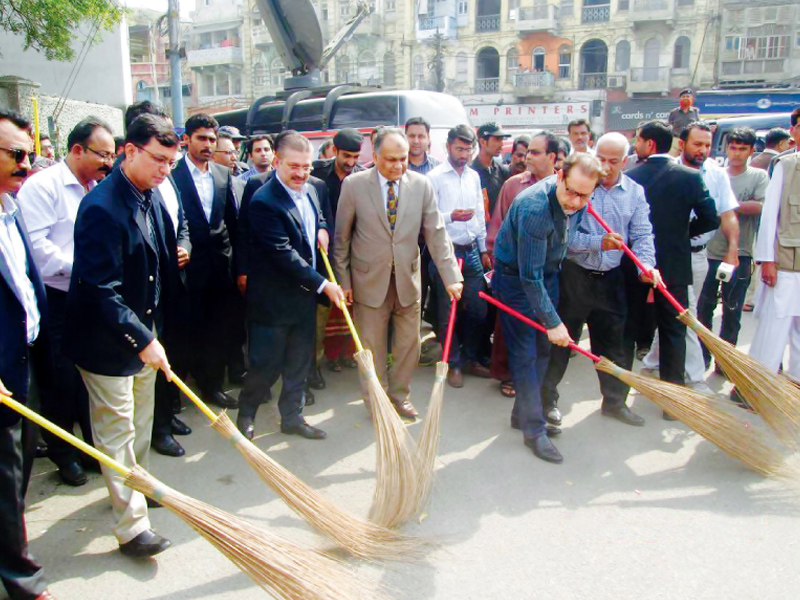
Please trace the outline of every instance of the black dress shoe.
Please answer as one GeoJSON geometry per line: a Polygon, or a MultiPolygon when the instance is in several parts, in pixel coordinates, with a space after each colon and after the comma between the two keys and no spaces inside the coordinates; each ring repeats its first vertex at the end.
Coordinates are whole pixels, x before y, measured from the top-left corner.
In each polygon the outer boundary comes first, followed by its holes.
{"type": "Polygon", "coordinates": [[[213,393],[203,395],[203,400],[208,403],[213,404],[224,409],[237,409],[239,405],[238,401],[221,390],[213,393]]]}
{"type": "Polygon", "coordinates": [[[80,459],[81,464],[86,472],[87,471],[97,473],[102,473],[100,462],[92,458],[87,455],[83,455],[80,459]]]}
{"type": "Polygon", "coordinates": [[[306,389],[304,393],[304,402],[303,406],[313,406],[315,403],[315,397],[313,393],[308,389],[306,389]]]}
{"type": "Polygon", "coordinates": [[[307,439],[321,440],[327,438],[327,433],[322,430],[312,426],[303,421],[298,426],[290,428],[285,428],[282,424],[281,429],[282,433],[292,435],[299,435],[307,439]]]}
{"type": "Polygon", "coordinates": [[[254,418],[252,417],[243,416],[240,414],[237,418],[237,428],[247,439],[252,441],[254,436],[254,418]]]}
{"type": "Polygon", "coordinates": [[[59,467],[58,472],[62,481],[68,485],[76,487],[84,485],[87,481],[87,477],[83,468],[79,462],[75,461],[76,462],[71,462],[59,467]]]}
{"type": "Polygon", "coordinates": [[[526,446],[532,449],[533,453],[539,458],[545,461],[557,464],[563,463],[563,457],[552,443],[546,434],[542,434],[532,438],[526,438],[524,442],[526,446]]]}
{"type": "Polygon", "coordinates": [[[173,416],[171,420],[170,425],[171,431],[173,435],[178,435],[185,436],[191,434],[192,432],[191,428],[189,427],[182,421],[176,417],[173,416]]]}
{"type": "Polygon", "coordinates": [[[151,530],[146,530],[127,543],[120,544],[120,552],[124,555],[137,558],[154,556],[162,552],[171,546],[171,542],[151,530]]]}
{"type": "Polygon", "coordinates": [[[165,435],[161,436],[154,436],[151,442],[151,447],[158,453],[166,456],[177,457],[185,455],[185,451],[181,445],[175,439],[172,435],[165,435]]]}
{"type": "Polygon", "coordinates": [[[35,453],[34,451],[35,458],[46,458],[49,454],[49,450],[46,444],[42,443],[37,443],[35,447],[35,453]]]}
{"type": "Polygon", "coordinates": [[[162,508],[162,504],[161,504],[157,501],[149,497],[145,497],[147,506],[149,509],[153,509],[162,508]]]}
{"type": "MultiPolygon", "coordinates": [[[[562,428],[549,424],[545,425],[546,430],[546,434],[550,437],[554,437],[560,435],[562,432],[562,428]]],[[[511,420],[511,428],[517,430],[521,430],[519,423],[518,418],[512,415],[511,420]]]]}
{"type": "Polygon", "coordinates": [[[325,389],[326,383],[319,367],[317,367],[312,370],[307,379],[307,385],[311,388],[317,390],[325,389]]]}
{"type": "Polygon", "coordinates": [[[601,415],[616,419],[623,423],[634,426],[644,426],[645,420],[640,416],[632,412],[629,407],[623,405],[618,407],[604,408],[606,407],[601,408],[601,415]]]}

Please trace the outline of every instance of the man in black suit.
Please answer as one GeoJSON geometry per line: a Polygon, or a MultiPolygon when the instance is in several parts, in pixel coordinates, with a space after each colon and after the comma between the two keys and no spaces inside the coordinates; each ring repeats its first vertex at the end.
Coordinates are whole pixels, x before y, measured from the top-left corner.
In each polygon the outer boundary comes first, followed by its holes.
{"type": "MultiPolygon", "coordinates": [[[[74,261],[68,296],[63,348],[79,369],[89,394],[93,436],[96,447],[128,468],[140,464],[146,469],[153,425],[154,397],[157,368],[164,370],[169,379],[172,374],[160,339],[165,321],[170,321],[179,277],[177,258],[173,250],[177,244],[172,223],[166,223],[160,195],[156,189],[167,177],[178,155],[179,141],[169,124],[162,118],[150,114],[138,117],[127,131],[124,162],[82,200],[76,217],[74,261]]],[[[122,477],[111,469],[102,467],[116,522],[114,530],[123,554],[136,557],[155,555],[170,546],[170,542],[152,531],[148,517],[145,497],[124,485],[122,477]]]]}
{"type": "Polygon", "coordinates": [[[229,169],[211,161],[216,145],[217,121],[208,115],[196,113],[186,121],[184,139],[187,144],[187,155],[180,160],[173,174],[187,220],[192,248],[191,260],[186,267],[186,283],[188,291],[181,317],[178,349],[172,355],[175,373],[182,377],[190,373],[198,384],[204,400],[224,408],[235,408],[239,403],[223,391],[226,364],[231,365],[230,358],[237,355],[242,364],[241,311],[236,310],[237,304],[232,247],[236,237],[236,206],[229,169]]]}
{"type": "Polygon", "coordinates": [[[327,225],[314,188],[308,185],[314,151],[307,139],[292,131],[286,131],[276,138],[275,175],[253,195],[248,211],[247,314],[249,328],[250,370],[241,394],[237,426],[248,439],[253,439],[256,411],[279,376],[284,379],[279,404],[282,433],[300,435],[308,439],[324,439],[326,433],[306,423],[302,415],[304,387],[313,356],[317,301],[322,294],[338,305],[343,301],[343,290],[317,272],[317,242],[327,249],[329,240],[327,225]]]}
{"type": "MultiPolygon", "coordinates": [[[[672,143],[672,131],[665,122],[651,121],[638,128],[635,150],[642,163],[626,174],[645,188],[655,238],[656,266],[670,292],[684,307],[688,305],[688,287],[692,282],[690,238],[718,228],[720,223],[715,204],[698,172],[676,163],[669,153],[672,143]]],[[[656,319],[661,342],[660,375],[662,380],[684,385],[685,343],[685,326],[677,320],[675,311],[660,292],[654,294],[656,319]]],[[[629,316],[626,331],[625,349],[632,364],[636,332],[632,319],[645,311],[647,296],[652,286],[639,281],[635,268],[628,264],[627,277],[629,316]]]]}
{"type": "MultiPolygon", "coordinates": [[[[30,157],[32,153],[31,123],[18,114],[0,110],[0,349],[0,393],[9,396],[24,404],[27,400],[32,362],[38,366],[40,358],[51,363],[44,337],[47,313],[45,291],[31,251],[31,245],[19,210],[9,194],[18,191],[31,169],[30,157]]],[[[54,598],[47,589],[42,569],[29,554],[24,516],[24,500],[32,464],[32,439],[28,422],[24,425],[18,414],[4,406],[0,406],[0,581],[12,600],[45,600],[54,598]]]]}

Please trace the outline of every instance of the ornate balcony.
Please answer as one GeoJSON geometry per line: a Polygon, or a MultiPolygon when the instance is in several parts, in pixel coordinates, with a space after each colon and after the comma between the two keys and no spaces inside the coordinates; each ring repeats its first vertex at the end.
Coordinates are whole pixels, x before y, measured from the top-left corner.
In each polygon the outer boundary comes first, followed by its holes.
{"type": "Polygon", "coordinates": [[[517,97],[540,96],[551,96],[555,90],[555,78],[553,74],[545,71],[546,72],[518,73],[513,77],[514,89],[514,93],[517,97]]]}
{"type": "Polygon", "coordinates": [[[480,15],[476,17],[476,24],[475,29],[476,33],[488,33],[501,31],[500,30],[501,15],[497,14],[498,15],[480,15]]]}
{"type": "Polygon", "coordinates": [[[555,35],[558,31],[557,7],[551,4],[532,7],[522,7],[519,9],[518,18],[516,22],[517,33],[524,34],[539,32],[546,32],[555,35]]]}
{"type": "Polygon", "coordinates": [[[580,78],[580,89],[584,90],[599,89],[607,89],[607,80],[608,78],[607,73],[583,73],[580,78]]]}
{"type": "Polygon", "coordinates": [[[610,21],[610,4],[602,5],[584,6],[582,10],[582,24],[602,23],[610,21]]]}
{"type": "Polygon", "coordinates": [[[670,26],[674,26],[676,15],[676,0],[632,0],[629,11],[629,20],[634,26],[652,23],[662,23],[670,26]]]}
{"type": "Polygon", "coordinates": [[[457,26],[455,17],[437,16],[439,17],[424,17],[419,19],[417,23],[416,36],[418,42],[422,42],[433,38],[437,32],[448,39],[455,39],[457,34],[457,26]]]}
{"type": "Polygon", "coordinates": [[[243,64],[242,48],[235,46],[218,47],[194,50],[190,50],[187,55],[187,63],[190,68],[195,68],[205,66],[229,64],[234,64],[239,65],[243,64]]]}
{"type": "Polygon", "coordinates": [[[498,93],[500,88],[499,83],[499,78],[484,78],[480,79],[475,79],[475,94],[483,94],[498,93]]]}

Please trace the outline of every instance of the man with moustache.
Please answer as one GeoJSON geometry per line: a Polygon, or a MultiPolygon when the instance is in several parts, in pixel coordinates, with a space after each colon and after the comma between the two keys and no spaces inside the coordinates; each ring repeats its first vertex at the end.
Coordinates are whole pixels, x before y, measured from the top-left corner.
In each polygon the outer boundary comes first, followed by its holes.
{"type": "Polygon", "coordinates": [[[272,144],[270,137],[265,134],[251,136],[246,145],[249,158],[253,166],[238,176],[243,181],[247,181],[253,176],[267,172],[271,169],[274,156],[272,144]]]}
{"type": "MultiPolygon", "coordinates": [[[[13,398],[23,404],[27,403],[32,368],[51,361],[46,336],[47,311],[45,291],[35,264],[22,215],[11,195],[19,190],[30,170],[33,145],[30,122],[18,114],[0,109],[0,349],[0,393],[13,398]]],[[[24,510],[25,496],[32,467],[34,438],[31,425],[6,406],[0,406],[0,582],[11,600],[53,600],[54,596],[48,591],[42,567],[35,562],[28,549],[24,510]]]]}
{"type": "MultiPolygon", "coordinates": [[[[451,300],[460,298],[463,278],[459,270],[430,181],[417,173],[407,172],[408,143],[401,129],[385,127],[377,134],[374,152],[375,168],[349,177],[344,181],[337,214],[334,253],[336,271],[349,303],[354,301],[354,317],[365,346],[372,350],[378,377],[400,417],[414,419],[418,413],[409,400],[411,378],[419,359],[420,343],[420,259],[418,241],[420,229],[451,300]],[[388,374],[386,363],[388,333],[390,325],[394,327],[392,341],[393,364],[388,374]]],[[[362,394],[367,398],[366,382],[362,379],[362,394]]]]}
{"type": "Polygon", "coordinates": [[[314,152],[309,141],[295,131],[288,131],[279,135],[276,144],[275,174],[253,197],[249,207],[249,247],[247,290],[247,312],[249,329],[250,371],[241,394],[237,428],[248,439],[253,439],[256,413],[279,376],[283,380],[279,405],[282,432],[310,439],[325,439],[325,432],[308,424],[302,415],[305,382],[313,357],[316,304],[322,294],[339,307],[344,298],[341,288],[318,273],[316,269],[318,258],[317,243],[327,250],[329,239],[326,222],[313,187],[308,184],[314,152]]]}
{"type": "Polygon", "coordinates": [[[528,148],[532,137],[528,135],[520,135],[514,140],[509,165],[511,176],[515,176],[524,173],[526,170],[526,160],[528,148]]]}
{"type": "MultiPolygon", "coordinates": [[[[152,115],[142,115],[127,129],[124,161],[108,178],[81,201],[76,220],[74,261],[67,302],[63,349],[79,369],[89,395],[94,443],[98,449],[128,468],[138,465],[147,468],[153,423],[156,370],[161,368],[170,379],[170,366],[159,338],[174,306],[173,299],[178,286],[178,265],[174,248],[177,244],[173,228],[165,219],[160,198],[154,191],[168,176],[178,157],[179,141],[169,124],[162,118],[152,115]]],[[[121,475],[102,465],[116,523],[114,530],[122,554],[133,557],[154,556],[169,547],[171,542],[152,531],[147,513],[148,504],[144,496],[126,486],[121,475]]]]}
{"type": "Polygon", "coordinates": [[[232,246],[236,242],[237,217],[230,170],[211,161],[216,147],[218,122],[209,115],[198,113],[186,120],[184,138],[187,144],[187,153],[177,164],[173,174],[187,220],[192,248],[191,262],[185,267],[187,292],[181,318],[178,348],[172,354],[176,374],[182,377],[188,373],[193,376],[205,401],[223,408],[234,408],[238,405],[236,400],[223,391],[226,364],[234,380],[244,371],[244,361],[241,335],[244,325],[242,312],[235,309],[238,299],[233,277],[234,269],[232,246]]]}
{"type": "Polygon", "coordinates": [[[237,213],[241,205],[246,182],[235,176],[237,167],[237,154],[231,134],[226,132],[218,131],[217,140],[217,145],[214,151],[213,160],[216,164],[222,165],[230,170],[232,176],[232,182],[237,213]]]}
{"type": "Polygon", "coordinates": [[[495,122],[482,124],[477,131],[479,147],[479,153],[470,166],[480,175],[485,207],[485,215],[488,220],[493,213],[494,208],[501,189],[506,180],[511,176],[511,171],[495,159],[500,156],[505,139],[512,136],[506,132],[495,122]]]}
{"type": "MultiPolygon", "coordinates": [[[[41,413],[48,419],[71,433],[75,422],[79,424],[85,442],[92,444],[88,397],[79,373],[72,361],[61,352],[65,323],[66,304],[73,264],[75,219],[82,199],[102,179],[108,174],[115,160],[115,145],[112,131],[106,123],[94,117],[88,117],[80,122],[70,133],[67,140],[68,154],[64,161],[29,178],[17,194],[23,209],[33,248],[34,260],[42,276],[48,299],[48,318],[56,363],[55,381],[41,395],[41,413]]],[[[42,436],[48,445],[50,459],[55,463],[62,481],[73,486],[83,485],[87,480],[81,460],[82,453],[56,436],[44,430],[42,436]]]]}
{"type": "Polygon", "coordinates": [[[700,120],[699,108],[693,107],[694,94],[692,89],[687,88],[680,91],[679,96],[679,106],[669,112],[668,123],[672,130],[673,138],[679,138],[686,127],[700,120]]]}
{"type": "MultiPolygon", "coordinates": [[[[592,196],[592,207],[613,229],[614,233],[607,233],[592,216],[586,216],[581,222],[568,247],[567,259],[563,262],[558,284],[559,293],[558,312],[572,338],[579,339],[584,324],[588,325],[592,353],[605,357],[626,369],[632,367],[632,357],[626,355],[623,338],[627,312],[623,271],[620,266],[623,255],[621,248],[622,242],[631,247],[645,265],[654,272],[652,277],[641,274],[642,281],[656,285],[659,281],[658,272],[654,270],[655,252],[649,209],[643,187],[621,172],[628,152],[628,140],[621,134],[613,132],[600,137],[596,146],[596,155],[605,173],[592,196]]],[[[616,377],[598,372],[602,398],[601,414],[629,425],[644,426],[644,419],[632,412],[626,404],[629,388],[616,377]]],[[[542,400],[546,417],[552,424],[561,425],[561,414],[557,407],[559,396],[557,387],[562,380],[569,362],[570,350],[564,346],[551,349],[549,362],[542,386],[542,400]]]]}
{"type": "Polygon", "coordinates": [[[405,132],[409,142],[409,169],[422,175],[426,175],[434,168],[441,164],[441,161],[430,155],[430,125],[428,121],[422,117],[412,117],[405,123],[405,132]]]}
{"type": "Polygon", "coordinates": [[[581,152],[594,154],[593,149],[589,145],[592,134],[590,124],[587,119],[579,118],[570,122],[567,127],[569,140],[571,145],[571,153],[576,153],[581,152]]]}

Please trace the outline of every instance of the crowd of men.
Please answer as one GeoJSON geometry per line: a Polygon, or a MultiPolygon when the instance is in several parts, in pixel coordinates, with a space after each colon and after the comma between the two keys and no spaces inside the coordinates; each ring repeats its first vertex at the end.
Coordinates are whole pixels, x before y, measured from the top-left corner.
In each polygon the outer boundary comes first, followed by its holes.
{"type": "MultiPolygon", "coordinates": [[[[654,286],[661,281],[710,328],[717,305],[722,303],[721,337],[735,345],[755,263],[761,267],[755,302],[758,325],[750,354],[777,372],[788,342],[793,352],[783,371],[800,380],[800,231],[795,217],[800,189],[800,155],[787,145],[800,143],[800,107],[792,113],[790,131],[770,131],[764,152],[755,157],[756,132],[736,128],[726,139],[727,168],[710,157],[712,130],[682,97],[681,114],[639,125],[633,142],[615,131],[595,138],[587,120],[571,121],[568,141],[546,131],[514,139],[508,166],[497,159],[510,135],[495,123],[455,126],[447,133],[444,161],[431,156],[430,125],[418,116],[401,128],[379,127],[371,134],[372,165],[358,164],[365,138],[355,129],[341,129],[317,154],[308,139],[295,131],[247,138],[203,113],[188,118],[181,141],[168,116],[148,101],[130,106],[125,116],[125,138],[115,141],[110,126],[93,117],[82,120],[68,135],[66,156],[59,163],[41,137],[45,161],[32,155],[31,123],[14,113],[0,111],[0,392],[25,402],[34,376],[42,415],[70,432],[78,425],[83,439],[126,466],[147,465],[150,448],[170,457],[186,453],[174,436],[192,433],[178,417],[182,402],[171,376],[190,377],[206,403],[237,411],[237,428],[252,440],[259,406],[271,400],[271,387],[282,379],[278,408],[282,433],[319,441],[328,434],[305,421],[302,409],[316,402],[312,390],[326,387],[325,374],[357,367],[342,308],[349,305],[364,345],[373,351],[377,376],[401,418],[417,418],[409,386],[421,358],[420,334],[423,316],[443,343],[452,301],[459,303],[447,384],[463,388],[466,376],[498,379],[502,395],[515,399],[509,422],[537,458],[556,464],[564,460],[551,439],[561,433],[560,388],[570,357],[569,345],[587,328],[592,351],[630,370],[637,356],[660,379],[710,393],[705,381],[713,359],[654,286]],[[481,299],[483,291],[545,327],[543,335],[481,299]],[[641,271],[621,250],[628,244],[647,268],[641,271]],[[586,209],[588,202],[614,231],[608,233],[586,209]],[[329,278],[322,252],[330,257],[337,279],[329,278]],[[227,392],[225,382],[242,387],[237,398],[227,392]]],[[[22,508],[37,437],[9,408],[0,406],[0,579],[12,599],[50,598],[41,568],[28,553],[22,508]]],[[[58,437],[45,433],[46,452],[64,483],[78,487],[87,481],[86,470],[101,471],[108,487],[121,553],[134,557],[153,556],[171,544],[151,529],[147,510],[158,505],[124,485],[118,474],[85,458],[58,437]]],[[[601,415],[638,427],[645,422],[627,406],[628,388],[615,377],[600,373],[601,415]]],[[[366,381],[361,377],[362,396],[369,410],[366,381]]]]}

